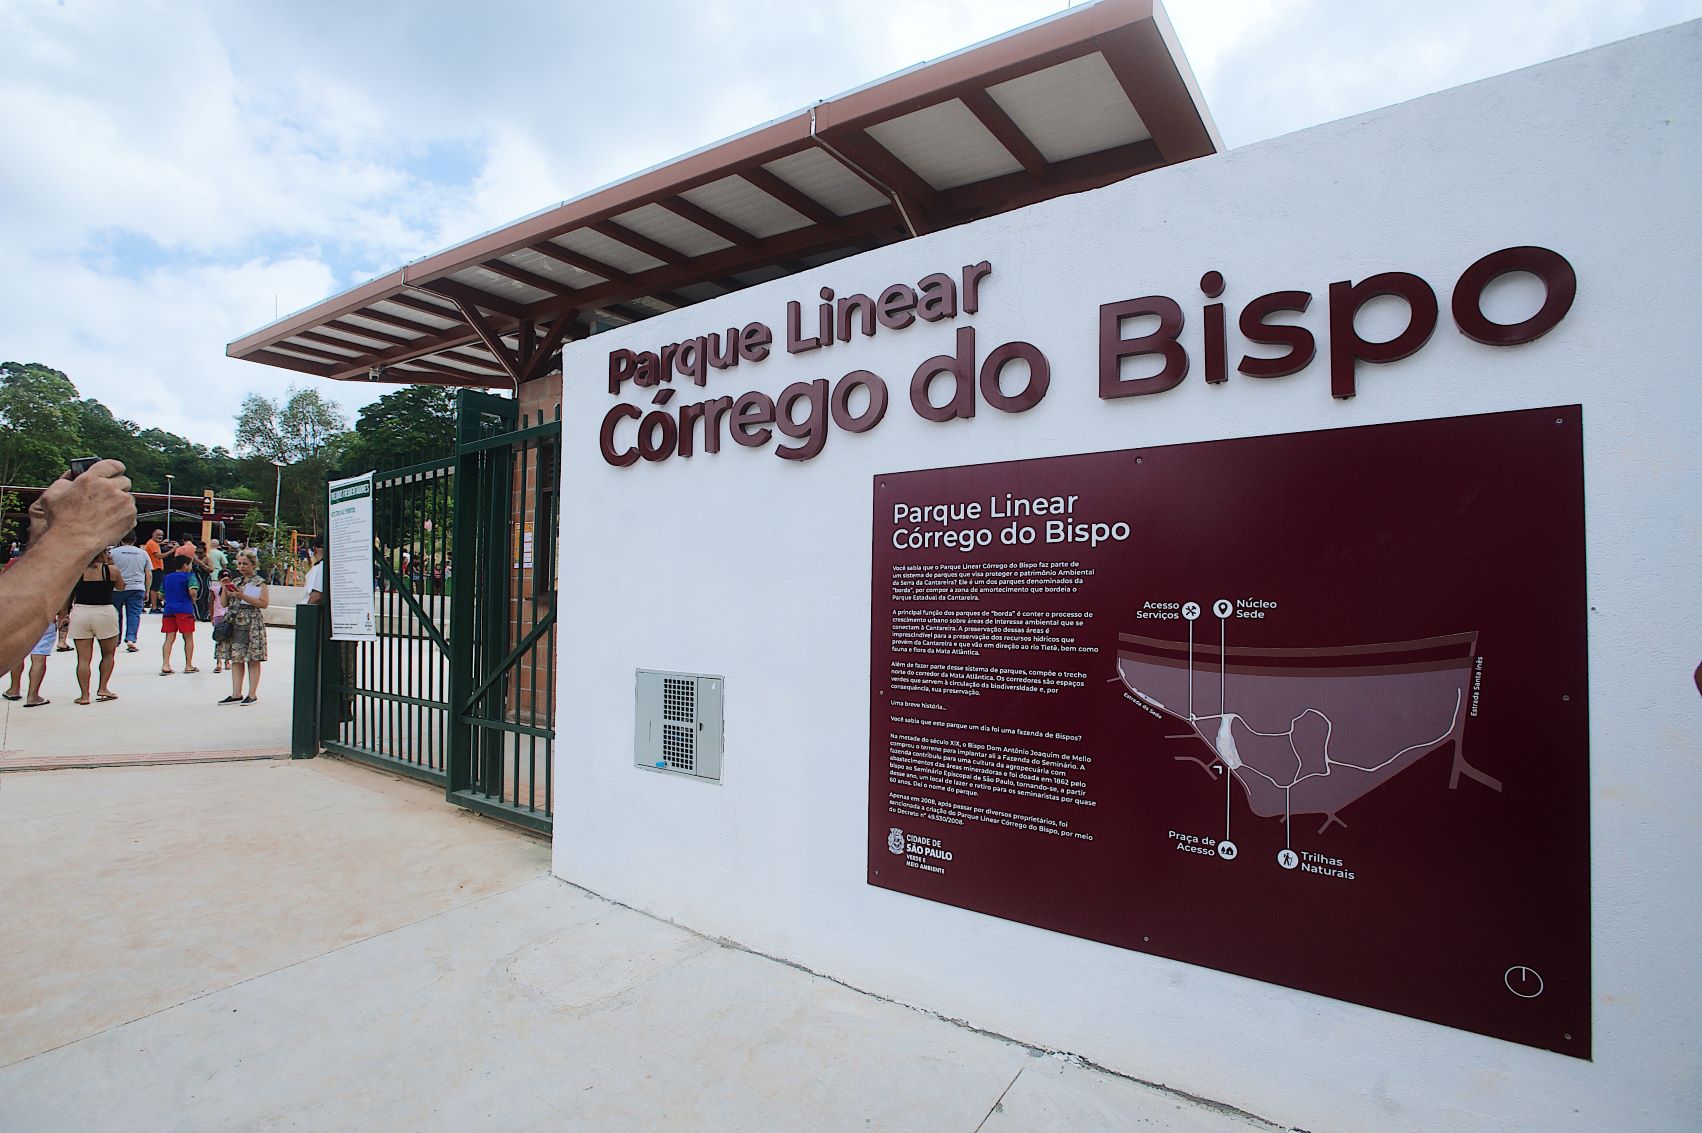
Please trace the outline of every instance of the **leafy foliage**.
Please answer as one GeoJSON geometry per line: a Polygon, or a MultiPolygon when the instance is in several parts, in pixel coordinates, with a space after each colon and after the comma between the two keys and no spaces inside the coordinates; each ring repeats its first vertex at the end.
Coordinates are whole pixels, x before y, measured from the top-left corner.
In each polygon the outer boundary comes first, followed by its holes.
{"type": "MultiPolygon", "coordinates": [[[[280,400],[252,394],[245,398],[237,423],[235,454],[221,446],[205,447],[171,432],[118,418],[98,399],[81,397],[67,374],[39,363],[0,362],[0,484],[45,485],[62,474],[73,456],[98,456],[122,460],[137,491],[165,493],[168,472],[185,498],[211,487],[218,496],[270,504],[281,486],[280,515],[303,531],[323,532],[324,480],[331,470],[389,469],[440,455],[452,446],[455,427],[455,393],[432,385],[401,387],[361,410],[353,430],[347,431],[344,413],[316,390],[290,388],[280,400]],[[280,479],[273,460],[285,465],[280,479]]],[[[254,523],[268,519],[255,508],[254,523]]]]}
{"type": "Polygon", "coordinates": [[[382,397],[359,412],[354,432],[339,459],[339,466],[350,471],[379,470],[395,468],[439,456],[448,451],[454,440],[456,417],[456,392],[442,387],[420,385],[404,387],[382,397]]]}
{"type": "Polygon", "coordinates": [[[40,364],[0,363],[0,484],[33,483],[45,484],[63,473],[71,456],[84,455],[73,451],[80,440],[74,408],[78,392],[64,373],[40,364]]]}
{"type": "MultiPolygon", "coordinates": [[[[237,422],[236,445],[238,453],[288,466],[281,480],[281,510],[305,519],[308,530],[322,531],[325,475],[346,422],[341,411],[314,389],[290,388],[282,402],[251,393],[244,400],[237,422]]],[[[279,493],[280,483],[273,483],[275,493],[279,493]]]]}

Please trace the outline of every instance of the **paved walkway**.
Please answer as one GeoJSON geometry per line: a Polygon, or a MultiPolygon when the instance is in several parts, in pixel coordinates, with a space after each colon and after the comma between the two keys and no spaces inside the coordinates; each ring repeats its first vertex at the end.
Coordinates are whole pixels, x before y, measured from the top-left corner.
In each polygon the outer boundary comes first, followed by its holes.
{"type": "Polygon", "coordinates": [[[120,646],[111,686],[117,701],[78,706],[74,651],[50,656],[42,693],[52,703],[27,710],[21,702],[0,701],[0,770],[262,757],[288,754],[293,673],[294,630],[271,628],[258,703],[224,706],[216,703],[230,692],[229,677],[213,674],[213,648],[207,624],[197,625],[197,674],[183,674],[181,642],[175,651],[172,676],[160,676],[160,617],[145,614],[138,641],[140,651],[131,655],[120,646]]]}
{"type": "Polygon", "coordinates": [[[611,904],[548,876],[548,845],[449,806],[431,789],[359,766],[319,759],[0,774],[0,861],[7,863],[0,926],[0,1130],[238,1129],[913,1130],[938,1133],[1135,1129],[1214,1133],[1272,1128],[878,999],[611,904]]]}

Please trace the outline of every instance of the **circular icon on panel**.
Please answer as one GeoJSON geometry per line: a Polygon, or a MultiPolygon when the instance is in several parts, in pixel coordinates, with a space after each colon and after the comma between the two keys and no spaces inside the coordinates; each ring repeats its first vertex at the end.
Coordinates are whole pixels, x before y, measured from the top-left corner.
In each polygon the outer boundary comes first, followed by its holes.
{"type": "Polygon", "coordinates": [[[1516,965],[1508,969],[1504,974],[1504,983],[1513,994],[1522,998],[1534,998],[1540,995],[1544,989],[1544,982],[1536,970],[1522,965],[1516,965]]]}
{"type": "Polygon", "coordinates": [[[1194,621],[1201,615],[1201,609],[1198,603],[1190,601],[1184,604],[1181,611],[1183,618],[1189,621],[1194,621]]]}
{"type": "Polygon", "coordinates": [[[1226,861],[1233,860],[1238,856],[1238,848],[1234,842],[1225,840],[1218,843],[1216,849],[1219,856],[1226,861]]]}
{"type": "Polygon", "coordinates": [[[1214,615],[1220,618],[1226,619],[1232,615],[1234,611],[1234,605],[1230,600],[1220,599],[1215,602],[1213,606],[1213,611],[1214,615]]]}
{"type": "Polygon", "coordinates": [[[1297,867],[1299,860],[1298,854],[1291,849],[1285,848],[1277,853],[1276,860],[1281,867],[1286,870],[1291,870],[1297,867]]]}

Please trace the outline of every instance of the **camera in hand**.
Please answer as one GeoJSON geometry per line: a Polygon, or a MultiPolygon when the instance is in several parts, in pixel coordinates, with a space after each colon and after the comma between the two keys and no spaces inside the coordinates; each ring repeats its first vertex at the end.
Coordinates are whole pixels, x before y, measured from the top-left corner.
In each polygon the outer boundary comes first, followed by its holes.
{"type": "Polygon", "coordinates": [[[69,463],[69,479],[75,479],[88,470],[103,458],[95,456],[72,458],[69,463]]]}

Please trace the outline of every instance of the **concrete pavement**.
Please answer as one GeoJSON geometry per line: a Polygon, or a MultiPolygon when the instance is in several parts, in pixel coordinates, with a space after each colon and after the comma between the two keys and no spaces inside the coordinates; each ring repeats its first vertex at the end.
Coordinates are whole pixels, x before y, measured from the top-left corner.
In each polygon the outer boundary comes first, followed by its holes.
{"type": "Polygon", "coordinates": [[[1165,1130],[1216,1133],[1273,1127],[891,1003],[623,908],[548,877],[548,845],[446,805],[437,791],[372,770],[323,759],[0,774],[0,853],[8,878],[0,919],[0,1127],[8,1130],[201,1129],[645,1129],[1010,1131],[1023,1130],[1165,1130]]]}
{"type": "Polygon", "coordinates": [[[259,701],[253,705],[219,706],[218,701],[230,693],[229,677],[213,674],[213,645],[208,624],[196,626],[196,674],[183,673],[181,641],[174,651],[174,676],[160,676],[160,617],[145,614],[138,639],[139,653],[129,653],[120,645],[111,687],[119,700],[78,706],[74,651],[51,654],[42,691],[51,704],[26,709],[21,702],[0,701],[0,770],[280,755],[288,754],[293,673],[294,630],[272,627],[268,632],[269,660],[264,664],[259,701]]]}

